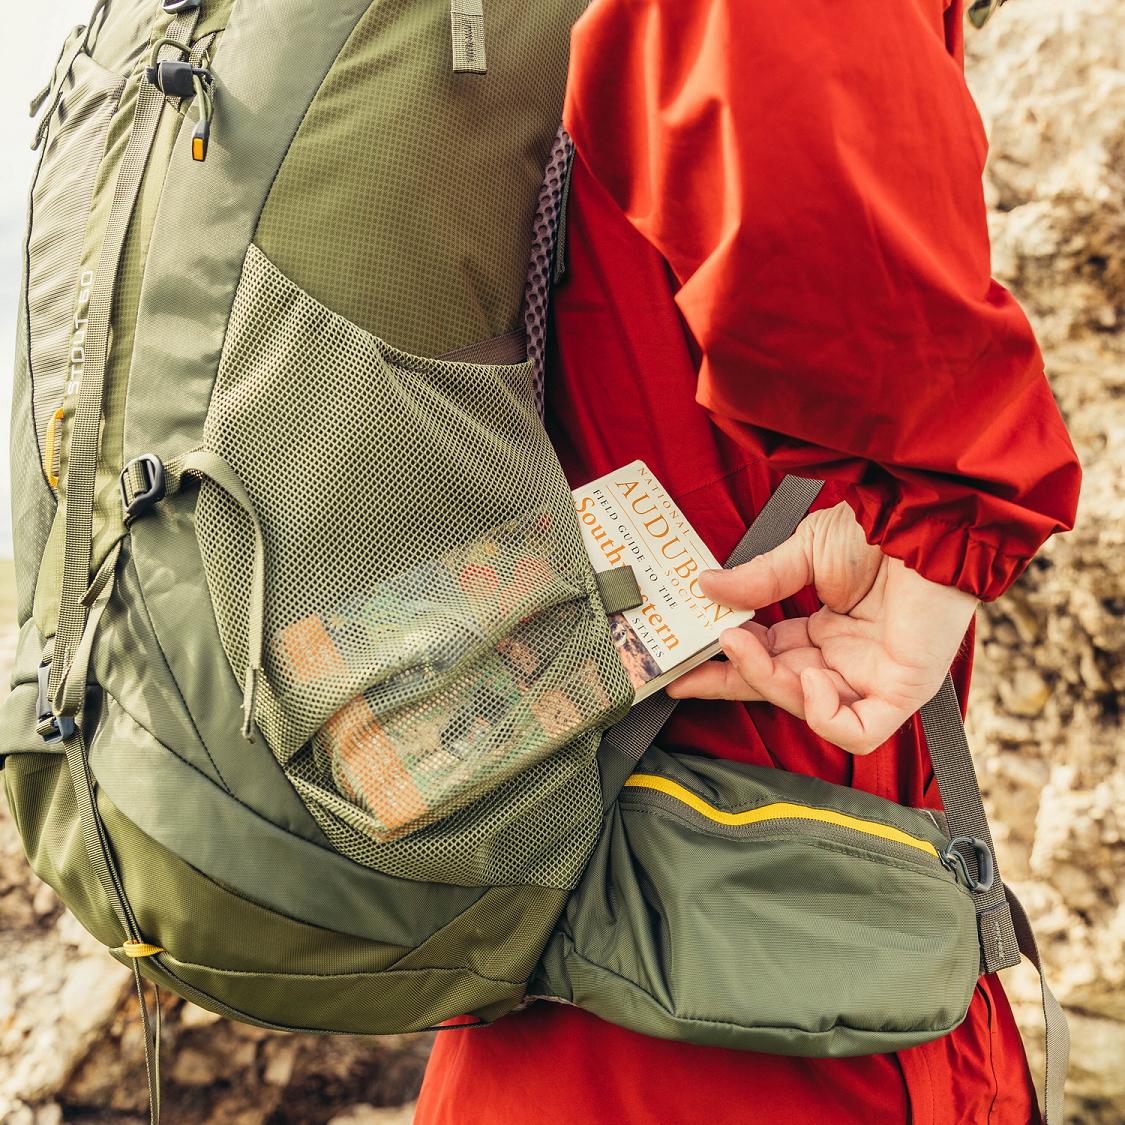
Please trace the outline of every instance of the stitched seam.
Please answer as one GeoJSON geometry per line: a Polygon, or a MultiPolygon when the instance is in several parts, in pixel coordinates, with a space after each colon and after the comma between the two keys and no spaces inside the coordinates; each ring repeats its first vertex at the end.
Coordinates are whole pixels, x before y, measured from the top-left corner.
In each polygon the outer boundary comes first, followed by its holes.
{"type": "Polygon", "coordinates": [[[657,1008],[679,1023],[683,1023],[735,1030],[769,1031],[773,1030],[796,1031],[815,1037],[825,1037],[837,1030],[854,1031],[869,1035],[890,1037],[905,1032],[933,1032],[935,1037],[940,1037],[957,1027],[961,1021],[935,1029],[927,1026],[899,1029],[893,1032],[887,1032],[854,1027],[845,1023],[837,1023],[822,1031],[810,1031],[795,1025],[772,1024],[751,1026],[678,1014],[667,1007],[637,982],[626,976],[583,956],[572,943],[572,954],[575,959],[596,970],[607,974],[633,987],[651,999],[657,1008]]]}
{"type": "MultiPolygon", "coordinates": [[[[182,706],[198,742],[203,749],[223,788],[229,795],[233,796],[232,790],[224,778],[201,733],[175,675],[169,665],[161,644],[145,593],[143,581],[130,549],[130,555],[125,565],[131,565],[137,584],[138,591],[148,624],[153,633],[161,662],[175,690],[175,694],[182,706]]],[[[114,697],[119,706],[143,729],[147,730],[120,701],[114,697]]],[[[182,761],[187,761],[168,747],[165,747],[182,761]]],[[[157,738],[153,731],[147,731],[152,737],[157,738]]],[[[163,746],[162,740],[156,739],[163,746]]]]}

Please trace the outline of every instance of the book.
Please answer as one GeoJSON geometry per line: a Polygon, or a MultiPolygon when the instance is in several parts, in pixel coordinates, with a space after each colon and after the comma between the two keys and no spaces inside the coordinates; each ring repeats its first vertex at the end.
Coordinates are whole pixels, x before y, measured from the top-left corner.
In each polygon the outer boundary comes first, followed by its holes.
{"type": "Polygon", "coordinates": [[[712,601],[703,592],[697,579],[703,571],[720,567],[717,560],[644,462],[637,460],[572,492],[586,550],[596,571],[631,565],[644,601],[638,608],[609,616],[612,637],[635,689],[635,702],[644,698],[719,653],[722,630],[751,620],[753,611],[738,611],[712,601]]]}

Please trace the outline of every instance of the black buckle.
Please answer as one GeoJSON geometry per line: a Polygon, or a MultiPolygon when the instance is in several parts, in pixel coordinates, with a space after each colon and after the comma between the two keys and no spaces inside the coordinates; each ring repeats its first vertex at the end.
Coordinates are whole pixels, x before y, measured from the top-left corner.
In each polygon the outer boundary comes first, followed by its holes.
{"type": "Polygon", "coordinates": [[[37,717],[36,731],[46,743],[53,743],[71,737],[78,728],[72,716],[54,716],[49,700],[48,688],[51,664],[50,660],[41,662],[38,669],[38,692],[36,713],[37,717]]]}
{"type": "Polygon", "coordinates": [[[127,463],[120,474],[120,485],[126,526],[165,497],[166,485],[164,467],[160,458],[153,454],[143,454],[127,463]],[[141,467],[146,486],[136,495],[131,494],[128,478],[130,471],[136,466],[141,467]]]}
{"type": "Polygon", "coordinates": [[[960,836],[953,838],[948,846],[938,854],[944,866],[955,874],[959,871],[971,891],[978,893],[990,890],[995,880],[995,863],[992,851],[987,843],[980,838],[960,836]],[[978,877],[974,880],[965,857],[958,849],[958,845],[967,845],[973,849],[977,865],[978,877]]]}
{"type": "Polygon", "coordinates": [[[192,98],[195,94],[194,79],[195,69],[190,62],[182,60],[163,60],[146,69],[146,78],[166,96],[184,99],[192,98]]]}

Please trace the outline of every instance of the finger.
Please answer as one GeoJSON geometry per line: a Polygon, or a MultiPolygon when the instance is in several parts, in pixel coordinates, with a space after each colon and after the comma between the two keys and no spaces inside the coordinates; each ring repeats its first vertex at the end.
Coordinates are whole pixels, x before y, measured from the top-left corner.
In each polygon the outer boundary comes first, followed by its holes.
{"type": "Polygon", "coordinates": [[[725,630],[721,637],[723,651],[741,679],[763,699],[785,709],[798,717],[804,717],[804,704],[799,673],[786,663],[771,656],[758,636],[739,628],[725,630]]]}
{"type": "Polygon", "coordinates": [[[909,717],[909,713],[876,697],[866,696],[849,705],[843,701],[830,677],[821,669],[807,668],[800,674],[806,720],[810,728],[822,738],[857,756],[869,754],[884,743],[909,717]]]}
{"type": "Polygon", "coordinates": [[[735,609],[756,609],[773,604],[799,591],[813,581],[811,525],[806,522],[799,525],[795,533],[778,547],[736,567],[705,572],[699,577],[703,590],[713,600],[735,609]]]}
{"type": "Polygon", "coordinates": [[[762,701],[762,696],[743,679],[729,661],[711,660],[686,673],[669,684],[666,690],[669,697],[676,699],[695,698],[736,700],[745,702],[762,701]]]}
{"type": "Polygon", "coordinates": [[[809,628],[809,618],[793,618],[780,621],[764,630],[763,642],[770,653],[774,655],[797,649],[817,647],[811,639],[809,628]]]}

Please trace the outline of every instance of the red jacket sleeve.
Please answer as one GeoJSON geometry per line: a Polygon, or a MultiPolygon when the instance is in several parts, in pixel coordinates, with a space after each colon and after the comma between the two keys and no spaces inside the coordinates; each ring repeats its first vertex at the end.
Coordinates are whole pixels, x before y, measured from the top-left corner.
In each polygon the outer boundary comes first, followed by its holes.
{"type": "Polygon", "coordinates": [[[1080,478],[1078,463],[1044,374],[1031,326],[1009,293],[992,279],[981,177],[987,141],[950,41],[959,35],[959,0],[948,14],[940,0],[756,3],[739,0],[596,0],[575,29],[565,121],[584,159],[630,220],[668,261],[679,286],[676,301],[702,352],[697,399],[740,443],[785,472],[846,482],[846,496],[871,541],[930,579],[991,600],[1007,588],[1050,534],[1072,527],[1080,478]]]}

